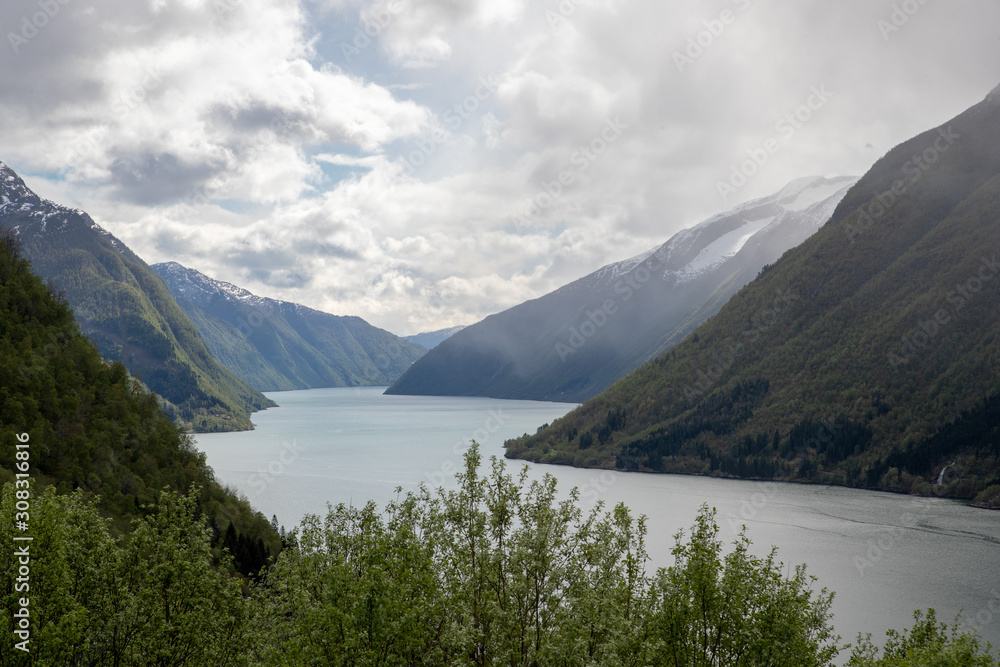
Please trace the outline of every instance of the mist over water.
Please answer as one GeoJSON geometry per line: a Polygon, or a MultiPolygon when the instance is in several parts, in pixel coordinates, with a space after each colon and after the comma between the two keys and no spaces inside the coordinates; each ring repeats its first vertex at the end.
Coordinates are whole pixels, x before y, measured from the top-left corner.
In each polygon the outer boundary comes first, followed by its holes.
{"type": "MultiPolygon", "coordinates": [[[[1000,512],[972,509],[959,502],[823,486],[604,471],[531,464],[531,478],[552,473],[563,492],[578,486],[586,508],[603,501],[609,507],[623,501],[634,513],[648,516],[650,570],[672,564],[673,534],[689,527],[702,503],[717,508],[721,539],[729,544],[745,523],[756,554],[765,555],[773,544],[788,569],[805,562],[818,587],[836,590],[834,626],[845,641],[852,641],[858,632],[871,632],[880,645],[884,629],[910,627],[913,609],[936,608],[940,620],[950,623],[960,611],[964,621],[997,646],[1000,642],[1000,512]]],[[[307,513],[325,514],[327,503],[383,504],[422,484],[454,487],[453,476],[471,439],[479,441],[484,458],[503,455],[502,441],[537,429],[572,410],[573,404],[458,397],[384,396],[382,388],[350,388],[268,393],[281,407],[254,414],[255,431],[195,436],[220,481],[244,494],[257,510],[291,528],[307,513]]],[[[509,469],[520,469],[524,462],[508,461],[509,469]]]]}

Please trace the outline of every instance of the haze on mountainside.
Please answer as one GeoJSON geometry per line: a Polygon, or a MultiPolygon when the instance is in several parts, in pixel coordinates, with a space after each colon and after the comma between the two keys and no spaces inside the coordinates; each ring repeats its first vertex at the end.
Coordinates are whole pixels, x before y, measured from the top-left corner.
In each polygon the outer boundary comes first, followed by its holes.
{"type": "Polygon", "coordinates": [[[995,650],[976,635],[1000,636],[994,617],[997,516],[947,499],[1000,510],[1000,87],[960,114],[996,83],[1000,2],[903,0],[542,0],[6,0],[0,4],[0,137],[0,547],[1,621],[19,640],[0,643],[2,666],[133,665],[284,667],[339,664],[835,667],[838,655],[852,667],[998,667],[995,650]],[[384,394],[355,387],[393,382],[390,391],[585,401],[582,405],[384,394]],[[914,612],[912,630],[871,640],[921,606],[948,612],[914,612]],[[605,470],[507,466],[506,457],[605,470]],[[811,483],[807,486],[704,478],[708,476],[811,483]],[[279,522],[286,514],[305,517],[290,533],[279,522]]]}
{"type": "Polygon", "coordinates": [[[810,236],[827,220],[856,178],[801,178],[769,197],[754,200],[683,231],[653,250],[606,267],[548,294],[492,316],[452,336],[412,366],[386,393],[393,394],[448,395],[577,402],[593,397],[645,361],[664,352],[715,312],[740,288],[755,277],[761,269],[810,236]]]}
{"type": "Polygon", "coordinates": [[[976,499],[982,506],[1000,506],[1000,263],[1000,89],[996,88],[981,102],[951,120],[894,148],[851,188],[820,232],[789,252],[736,295],[716,315],[675,347],[540,432],[506,442],[507,456],[542,462],[636,470],[801,480],[976,499]]]}
{"type": "Polygon", "coordinates": [[[450,327],[443,329],[404,336],[408,340],[417,344],[429,350],[435,347],[445,340],[464,328],[464,324],[459,326],[450,327]]]}

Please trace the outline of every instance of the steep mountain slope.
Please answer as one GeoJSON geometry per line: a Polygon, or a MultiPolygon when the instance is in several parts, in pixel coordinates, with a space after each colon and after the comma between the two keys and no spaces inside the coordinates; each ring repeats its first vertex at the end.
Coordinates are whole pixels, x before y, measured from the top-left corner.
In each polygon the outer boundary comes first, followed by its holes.
{"type": "Polygon", "coordinates": [[[403,394],[468,395],[540,400],[583,401],[606,389],[610,384],[674,344],[718,309],[767,264],[814,233],[828,218],[854,179],[802,178],[772,196],[755,200],[679,233],[658,248],[631,259],[608,266],[544,296],[492,316],[453,335],[411,367],[386,393],[403,394]]]}
{"type": "MultiPolygon", "coordinates": [[[[157,399],[130,377],[121,363],[104,361],[92,343],[82,335],[70,309],[53,298],[26,261],[17,256],[18,242],[8,229],[0,234],[0,480],[4,485],[15,482],[15,474],[28,474],[34,482],[33,496],[37,499],[45,486],[53,486],[60,494],[78,490],[96,499],[102,512],[113,520],[116,531],[129,531],[132,519],[146,513],[166,486],[185,493],[193,486],[200,487],[200,508],[217,532],[215,541],[226,531],[253,545],[256,555],[239,561],[243,572],[256,571],[263,563],[263,552],[276,553],[281,542],[265,518],[219,485],[190,439],[161,411],[157,399]]],[[[38,519],[32,506],[31,522],[38,519]]]]}
{"type": "Polygon", "coordinates": [[[435,347],[458,332],[466,327],[463,325],[451,327],[434,331],[405,336],[404,338],[429,350],[435,347]]]}
{"type": "Polygon", "coordinates": [[[629,469],[788,478],[969,497],[980,491],[991,497],[1000,493],[1000,475],[1000,120],[1000,88],[981,103],[937,129],[922,134],[888,152],[847,194],[831,219],[817,234],[790,252],[739,293],[712,319],[675,347],[542,432],[507,442],[507,455],[539,461],[629,469]]]}
{"type": "Polygon", "coordinates": [[[100,227],[83,211],[70,209],[37,197],[11,169],[0,162],[0,227],[14,231],[32,268],[46,283],[63,292],[83,331],[95,342],[105,359],[123,362],[129,371],[176,408],[175,414],[183,424],[196,430],[235,430],[252,428],[249,413],[274,404],[214,359],[197,331],[151,268],[110,233],[100,227]]]}
{"type": "Polygon", "coordinates": [[[374,386],[391,384],[417,359],[425,353],[424,348],[371,325],[359,317],[335,316],[296,304],[257,296],[232,284],[214,280],[173,261],[152,266],[164,280],[180,306],[195,324],[213,354],[224,364],[252,386],[262,391],[351,386],[374,386]]]}

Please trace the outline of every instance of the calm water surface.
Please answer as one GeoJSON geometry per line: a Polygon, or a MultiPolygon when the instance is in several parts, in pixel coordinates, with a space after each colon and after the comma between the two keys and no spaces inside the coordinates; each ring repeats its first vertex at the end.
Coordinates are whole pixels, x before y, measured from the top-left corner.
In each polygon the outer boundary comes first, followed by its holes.
{"type": "MultiPolygon", "coordinates": [[[[949,622],[961,611],[965,620],[996,646],[1000,645],[1000,512],[971,509],[958,502],[828,487],[575,469],[562,466],[532,465],[532,477],[554,474],[563,490],[578,486],[584,505],[625,503],[634,513],[648,516],[648,545],[653,567],[670,566],[674,533],[689,527],[703,502],[717,508],[722,540],[730,543],[744,523],[756,553],[763,555],[775,544],[785,564],[805,563],[819,585],[836,591],[834,626],[846,641],[867,630],[880,640],[885,629],[910,627],[913,609],[936,608],[940,619],[949,622]]],[[[535,429],[576,407],[570,404],[476,398],[383,396],[381,387],[268,393],[281,407],[254,414],[255,432],[197,435],[197,440],[219,480],[245,494],[256,509],[292,528],[307,513],[325,514],[327,503],[382,504],[396,497],[395,489],[412,490],[421,484],[453,486],[452,472],[462,463],[461,453],[472,438],[481,444],[483,454],[502,456],[503,440],[535,429]]]]}

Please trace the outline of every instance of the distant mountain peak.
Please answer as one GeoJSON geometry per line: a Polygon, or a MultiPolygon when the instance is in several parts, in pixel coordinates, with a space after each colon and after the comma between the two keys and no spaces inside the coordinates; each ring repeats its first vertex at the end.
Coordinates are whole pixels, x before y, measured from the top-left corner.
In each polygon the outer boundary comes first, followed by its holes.
{"type": "MultiPolygon", "coordinates": [[[[21,177],[7,165],[0,160],[0,214],[18,212],[27,214],[31,218],[38,220],[40,224],[39,231],[44,233],[52,219],[62,216],[62,220],[57,220],[58,229],[65,229],[72,219],[81,218],[92,229],[103,236],[108,237],[112,245],[120,252],[124,252],[125,246],[110,233],[93,220],[85,211],[68,207],[41,197],[27,186],[21,177]]],[[[21,225],[11,227],[15,234],[21,235],[21,225]]]]}
{"type": "Polygon", "coordinates": [[[797,179],[787,185],[772,198],[786,210],[793,211],[801,211],[823,201],[840,190],[857,182],[858,177],[850,176],[826,177],[815,176],[797,179]]]}
{"type": "Polygon", "coordinates": [[[432,349],[442,342],[467,327],[465,325],[459,325],[451,327],[427,332],[403,336],[405,339],[415,343],[427,349],[432,349]]]}
{"type": "Polygon", "coordinates": [[[192,335],[195,329],[163,285],[158,285],[149,266],[82,210],[70,208],[37,196],[9,166],[0,162],[0,227],[11,230],[21,240],[23,256],[30,260],[32,271],[63,292],[83,332],[95,342],[107,360],[121,360],[131,372],[164,398],[187,427],[201,430],[251,428],[250,411],[274,404],[213,359],[200,336],[192,335]]]}
{"type": "MultiPolygon", "coordinates": [[[[175,261],[170,261],[152,265],[153,270],[166,279],[169,275],[168,284],[172,284],[186,298],[202,306],[210,302],[214,295],[220,295],[242,301],[250,301],[261,298],[247,290],[231,283],[214,279],[196,270],[184,266],[175,261]]],[[[284,303],[277,300],[271,300],[280,303],[284,303]]]]}
{"type": "Polygon", "coordinates": [[[213,354],[248,383],[261,391],[391,384],[426,350],[354,316],[337,316],[294,303],[258,296],[239,286],[214,279],[174,261],[152,265],[206,341],[213,354]]]}
{"type": "Polygon", "coordinates": [[[18,206],[25,210],[29,210],[43,201],[38,195],[28,188],[22,179],[8,166],[0,161],[0,212],[11,206],[18,206]]]}

